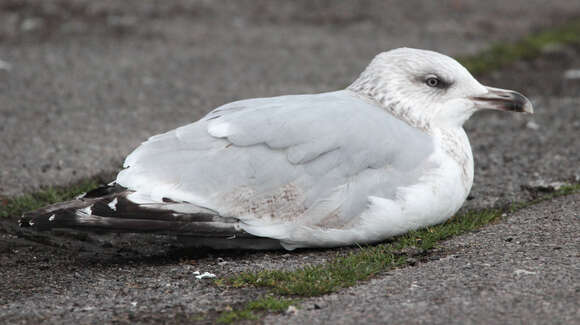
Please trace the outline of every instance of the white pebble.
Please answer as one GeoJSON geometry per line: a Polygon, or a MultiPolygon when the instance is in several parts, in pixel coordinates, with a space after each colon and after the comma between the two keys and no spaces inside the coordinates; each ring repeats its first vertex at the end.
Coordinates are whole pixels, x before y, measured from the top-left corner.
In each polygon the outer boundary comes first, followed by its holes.
{"type": "Polygon", "coordinates": [[[207,272],[202,273],[204,274],[196,275],[197,280],[198,279],[211,278],[215,278],[216,276],[217,275],[207,272]]]}
{"type": "Polygon", "coordinates": [[[4,70],[8,71],[11,70],[12,66],[11,64],[7,62],[0,59],[0,70],[4,70]]]}
{"type": "Polygon", "coordinates": [[[572,69],[565,71],[564,76],[565,79],[580,79],[580,69],[572,69]]]}
{"type": "Polygon", "coordinates": [[[298,311],[297,307],[296,307],[292,305],[290,305],[287,309],[285,313],[289,315],[295,315],[299,312],[298,311]]]}
{"type": "Polygon", "coordinates": [[[530,271],[523,269],[519,269],[514,271],[514,274],[519,275],[532,275],[536,274],[536,272],[530,271]]]}
{"type": "Polygon", "coordinates": [[[527,128],[534,130],[538,130],[540,127],[536,122],[532,121],[528,121],[526,125],[527,128]]]}

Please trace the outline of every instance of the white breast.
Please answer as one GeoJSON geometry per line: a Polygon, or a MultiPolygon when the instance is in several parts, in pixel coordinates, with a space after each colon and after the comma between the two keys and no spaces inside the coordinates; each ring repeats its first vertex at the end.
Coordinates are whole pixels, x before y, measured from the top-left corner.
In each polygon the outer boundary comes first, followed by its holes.
{"type": "MultiPolygon", "coordinates": [[[[427,164],[438,168],[426,168],[424,173],[416,184],[398,188],[394,199],[372,196],[368,197],[368,206],[359,217],[354,219],[349,225],[340,229],[330,229],[312,225],[278,224],[272,227],[260,227],[264,235],[278,234],[277,238],[281,240],[281,244],[287,249],[310,246],[319,246],[330,247],[350,244],[354,242],[361,243],[369,243],[381,241],[387,238],[405,233],[409,231],[442,222],[451,217],[463,204],[470,190],[473,180],[473,161],[468,139],[463,129],[451,130],[435,129],[431,134],[435,143],[435,150],[428,160],[427,164]]],[[[249,227],[247,231],[259,235],[254,227],[249,227]]]]}
{"type": "Polygon", "coordinates": [[[451,130],[445,130],[437,129],[432,132],[436,149],[429,159],[438,168],[428,170],[419,180],[416,184],[398,189],[396,199],[392,200],[375,197],[370,198],[371,206],[360,216],[364,221],[363,226],[371,234],[375,233],[377,241],[404,233],[408,231],[443,222],[452,216],[463,204],[471,188],[473,181],[473,162],[470,145],[463,129],[451,130]]]}

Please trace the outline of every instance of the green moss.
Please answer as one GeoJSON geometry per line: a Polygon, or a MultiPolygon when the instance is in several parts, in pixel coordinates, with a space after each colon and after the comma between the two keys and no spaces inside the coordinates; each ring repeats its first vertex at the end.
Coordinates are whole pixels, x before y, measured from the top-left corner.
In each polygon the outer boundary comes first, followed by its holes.
{"type": "Polygon", "coordinates": [[[580,192],[580,183],[576,184],[571,184],[565,185],[560,188],[552,193],[546,194],[530,201],[522,202],[513,203],[509,209],[509,212],[512,213],[519,210],[541,202],[546,201],[558,197],[566,195],[574,194],[575,193],[580,192]]]}
{"type": "Polygon", "coordinates": [[[244,309],[242,310],[236,310],[223,312],[217,319],[217,323],[228,324],[229,324],[243,320],[256,320],[258,319],[258,315],[257,315],[253,312],[249,310],[244,309]]]}
{"type": "Polygon", "coordinates": [[[495,70],[514,62],[522,60],[527,60],[535,58],[541,55],[544,49],[550,46],[557,45],[580,44],[580,20],[576,20],[556,27],[547,29],[524,38],[517,42],[513,43],[498,43],[483,51],[478,54],[471,56],[458,59],[472,74],[477,75],[495,70]]]}
{"type": "Polygon", "coordinates": [[[36,209],[54,203],[69,200],[80,194],[96,188],[100,181],[96,178],[86,179],[75,184],[64,187],[50,187],[40,191],[33,193],[6,199],[0,202],[0,218],[12,217],[21,215],[24,212],[36,209]]]}
{"type": "Polygon", "coordinates": [[[404,257],[395,255],[387,244],[370,247],[366,247],[357,252],[341,257],[336,257],[331,263],[304,267],[295,271],[273,270],[266,270],[255,273],[243,273],[231,279],[230,283],[235,287],[250,285],[272,288],[275,293],[284,295],[315,296],[326,294],[335,291],[340,288],[348,287],[368,278],[387,268],[402,265],[405,261],[404,257]]]}
{"type": "Polygon", "coordinates": [[[292,271],[278,270],[266,270],[255,273],[249,272],[241,274],[227,280],[234,288],[248,285],[271,288],[275,293],[283,295],[308,296],[317,296],[330,293],[346,287],[352,286],[377,274],[393,268],[406,265],[408,256],[401,252],[406,248],[413,247],[424,251],[430,249],[439,241],[480,227],[499,217],[503,211],[497,210],[486,210],[477,212],[470,212],[437,226],[410,232],[402,236],[396,237],[392,242],[371,246],[362,247],[357,251],[345,256],[338,256],[332,261],[323,265],[306,266],[300,269],[292,271]]]}
{"type": "Polygon", "coordinates": [[[439,242],[448,238],[468,232],[479,228],[495,220],[502,215],[503,210],[497,209],[486,209],[478,211],[470,211],[453,218],[442,224],[410,232],[396,239],[394,245],[396,249],[403,249],[407,247],[413,247],[421,249],[425,251],[431,249],[439,242]]]}
{"type": "Polygon", "coordinates": [[[257,320],[261,314],[268,312],[284,312],[290,305],[294,305],[299,302],[296,300],[285,299],[271,296],[266,296],[250,302],[246,304],[242,309],[227,311],[221,313],[217,320],[218,323],[223,323],[227,324],[243,320],[257,320]]]}

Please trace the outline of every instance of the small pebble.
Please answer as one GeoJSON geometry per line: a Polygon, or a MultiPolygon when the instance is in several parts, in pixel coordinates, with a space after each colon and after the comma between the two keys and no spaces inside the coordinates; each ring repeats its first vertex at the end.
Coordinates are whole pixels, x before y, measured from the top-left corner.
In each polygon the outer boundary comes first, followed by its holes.
{"type": "Polygon", "coordinates": [[[296,307],[292,305],[290,305],[287,309],[285,313],[285,314],[290,315],[295,315],[299,312],[298,311],[297,307],[296,307]]]}
{"type": "Polygon", "coordinates": [[[205,272],[202,274],[194,276],[198,279],[211,278],[215,278],[216,276],[217,275],[207,272],[205,272]]]}

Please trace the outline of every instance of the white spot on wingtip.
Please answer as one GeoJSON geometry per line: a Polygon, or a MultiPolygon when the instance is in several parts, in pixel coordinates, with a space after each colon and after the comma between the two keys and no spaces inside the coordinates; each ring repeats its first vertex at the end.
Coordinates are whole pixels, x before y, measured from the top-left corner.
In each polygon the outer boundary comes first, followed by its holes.
{"type": "Polygon", "coordinates": [[[82,209],[78,209],[76,212],[77,215],[80,216],[91,216],[92,214],[92,205],[91,205],[87,207],[82,209]]]}
{"type": "Polygon", "coordinates": [[[34,226],[35,223],[31,220],[30,222],[29,220],[29,226],[34,226]]]}
{"type": "Polygon", "coordinates": [[[52,222],[53,221],[55,220],[55,214],[53,214],[47,219],[52,222]]]}
{"type": "Polygon", "coordinates": [[[95,224],[101,222],[102,224],[102,221],[100,217],[95,215],[92,215],[92,206],[94,205],[91,205],[85,208],[76,210],[75,214],[76,218],[79,223],[84,223],[95,224]]]}
{"type": "Polygon", "coordinates": [[[87,193],[85,193],[87,192],[83,193],[75,197],[74,199],[79,200],[77,199],[81,199],[85,197],[87,193]]]}
{"type": "Polygon", "coordinates": [[[118,202],[118,200],[119,199],[115,198],[109,203],[108,204],[109,208],[114,211],[116,211],[116,206],[118,202]]]}

